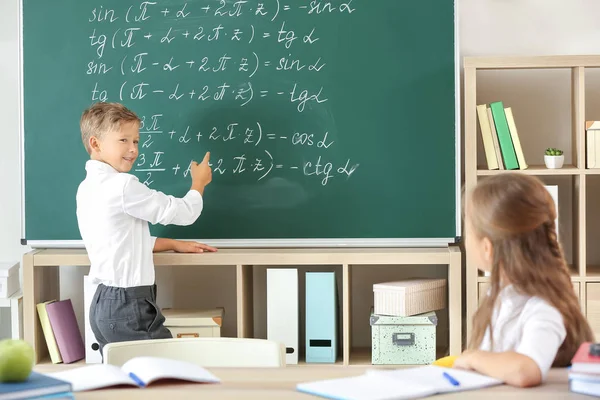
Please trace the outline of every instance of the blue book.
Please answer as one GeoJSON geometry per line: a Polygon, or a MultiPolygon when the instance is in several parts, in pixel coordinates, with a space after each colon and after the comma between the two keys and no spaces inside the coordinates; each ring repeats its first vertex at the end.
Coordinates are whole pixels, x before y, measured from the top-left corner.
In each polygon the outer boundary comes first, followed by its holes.
{"type": "Polygon", "coordinates": [[[71,383],[42,374],[33,371],[25,382],[13,383],[0,383],[0,400],[11,400],[30,399],[36,397],[46,396],[60,393],[71,392],[72,388],[71,383]]]}
{"type": "Polygon", "coordinates": [[[74,394],[71,392],[66,392],[62,393],[59,393],[45,396],[37,397],[30,399],[31,400],[74,400],[75,398],[74,394]]]}

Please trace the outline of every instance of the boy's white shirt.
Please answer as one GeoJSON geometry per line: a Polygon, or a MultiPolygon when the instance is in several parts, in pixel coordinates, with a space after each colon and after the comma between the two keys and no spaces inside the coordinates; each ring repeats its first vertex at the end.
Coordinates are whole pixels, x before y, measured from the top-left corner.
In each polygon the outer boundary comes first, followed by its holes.
{"type": "Polygon", "coordinates": [[[498,352],[513,351],[527,356],[534,360],[539,367],[542,375],[542,380],[546,379],[548,372],[551,368],[559,348],[567,335],[562,316],[556,308],[541,298],[528,296],[518,293],[514,286],[508,284],[499,294],[492,319],[492,326],[494,330],[494,349],[491,348],[489,329],[485,333],[484,337],[480,346],[480,350],[498,352]]]}
{"type": "Polygon", "coordinates": [[[177,198],[149,188],[131,174],[119,172],[109,165],[101,161],[89,160],[86,164],[87,177],[79,185],[76,197],[78,226],[91,263],[89,277],[93,283],[102,283],[107,286],[126,287],[153,285],[156,281],[153,260],[153,250],[156,238],[151,236],[148,223],[159,224],[191,225],[200,215],[203,208],[203,199],[198,191],[191,190],[182,198],[177,198]]]}

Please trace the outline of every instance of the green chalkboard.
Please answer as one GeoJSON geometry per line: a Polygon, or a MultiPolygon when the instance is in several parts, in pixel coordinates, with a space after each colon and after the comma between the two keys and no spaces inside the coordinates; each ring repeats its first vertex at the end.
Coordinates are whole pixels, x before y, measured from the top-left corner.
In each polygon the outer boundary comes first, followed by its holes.
{"type": "Polygon", "coordinates": [[[297,239],[296,243],[374,243],[389,238],[400,244],[418,240],[453,240],[457,233],[457,123],[454,0],[263,0],[164,0],[144,1],[22,0],[24,185],[24,238],[31,243],[73,243],[80,240],[75,213],[75,192],[85,174],[84,165],[88,157],[81,142],[78,122],[83,109],[100,100],[122,102],[142,117],[140,155],[132,172],[150,187],[179,197],[185,194],[191,182],[186,170],[191,160],[200,160],[207,150],[212,153],[213,181],[205,193],[205,211],[192,227],[151,226],[153,235],[230,243],[285,243],[287,239],[297,239]]]}

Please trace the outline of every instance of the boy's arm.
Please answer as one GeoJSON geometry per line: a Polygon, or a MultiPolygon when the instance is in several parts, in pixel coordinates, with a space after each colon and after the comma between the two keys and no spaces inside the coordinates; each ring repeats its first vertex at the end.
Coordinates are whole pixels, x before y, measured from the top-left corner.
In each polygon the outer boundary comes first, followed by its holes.
{"type": "Polygon", "coordinates": [[[209,155],[208,153],[200,164],[193,162],[191,166],[192,175],[192,184],[190,190],[180,199],[149,188],[132,175],[127,177],[123,189],[122,204],[124,212],[134,217],[156,224],[168,225],[172,224],[185,226],[193,224],[200,215],[203,208],[203,199],[202,194],[205,186],[211,182],[211,170],[208,164],[209,155]]]}
{"type": "Polygon", "coordinates": [[[203,199],[200,193],[195,190],[188,191],[184,197],[179,198],[151,189],[132,176],[125,185],[123,195],[123,209],[125,213],[132,216],[149,222],[155,224],[167,225],[171,224],[185,226],[193,224],[200,215],[203,209],[203,199]]]}
{"type": "Polygon", "coordinates": [[[161,252],[174,250],[175,240],[171,239],[163,238],[155,238],[155,242],[153,248],[153,252],[161,252]]]}
{"type": "Polygon", "coordinates": [[[155,238],[155,244],[154,242],[153,252],[174,251],[184,253],[201,253],[206,251],[209,252],[215,252],[218,250],[216,248],[209,246],[205,244],[191,241],[180,241],[171,239],[163,238],[155,238]]]}

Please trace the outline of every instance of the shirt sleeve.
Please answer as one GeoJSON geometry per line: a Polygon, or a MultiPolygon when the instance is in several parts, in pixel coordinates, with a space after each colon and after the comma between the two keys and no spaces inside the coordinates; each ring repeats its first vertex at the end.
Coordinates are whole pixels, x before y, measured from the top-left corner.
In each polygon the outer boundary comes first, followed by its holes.
{"type": "Polygon", "coordinates": [[[135,176],[131,175],[131,178],[126,180],[123,190],[123,197],[122,199],[124,212],[134,217],[145,220],[153,224],[159,224],[166,225],[170,224],[183,226],[193,224],[201,214],[203,207],[203,201],[202,197],[198,191],[191,190],[182,198],[177,198],[149,188],[138,180],[135,176]]]}
{"type": "Polygon", "coordinates": [[[542,376],[542,380],[546,379],[548,372],[552,366],[558,350],[562,344],[566,336],[566,331],[562,316],[557,309],[541,299],[536,299],[532,301],[531,307],[527,307],[521,318],[524,318],[524,322],[522,336],[520,343],[515,351],[519,353],[527,356],[534,360],[540,369],[542,376]]]}

